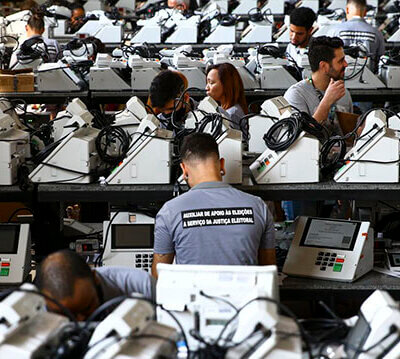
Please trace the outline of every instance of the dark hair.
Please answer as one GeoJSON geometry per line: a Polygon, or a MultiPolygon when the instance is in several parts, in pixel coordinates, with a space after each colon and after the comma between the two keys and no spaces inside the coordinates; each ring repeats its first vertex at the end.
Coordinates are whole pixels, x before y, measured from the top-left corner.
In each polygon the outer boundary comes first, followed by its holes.
{"type": "Polygon", "coordinates": [[[365,0],[348,0],[347,3],[347,4],[351,4],[355,5],[358,9],[365,9],[367,6],[367,1],[365,0]]]}
{"type": "Polygon", "coordinates": [[[44,20],[44,16],[42,12],[34,10],[32,10],[32,14],[29,18],[27,22],[27,25],[31,28],[40,32],[43,32],[45,28],[44,20]]]}
{"type": "Polygon", "coordinates": [[[43,260],[38,268],[35,280],[36,285],[40,291],[45,290],[56,300],[60,300],[64,298],[73,296],[74,292],[74,286],[77,279],[88,279],[94,284],[94,277],[90,268],[84,260],[77,254],[69,250],[61,250],[50,255],[43,260]]]}
{"type": "Polygon", "coordinates": [[[295,8],[290,14],[290,24],[292,24],[296,26],[303,27],[307,30],[311,29],[316,19],[316,15],[313,10],[307,7],[298,7],[300,8],[295,8]]]}
{"type": "Polygon", "coordinates": [[[333,37],[322,36],[311,38],[309,45],[308,54],[309,61],[312,73],[318,71],[320,62],[323,61],[330,63],[333,59],[335,57],[334,50],[344,47],[343,41],[338,37],[333,37]]]}
{"type": "Polygon", "coordinates": [[[201,160],[205,160],[214,155],[219,160],[219,153],[218,146],[214,138],[210,134],[206,133],[192,133],[184,138],[181,146],[180,153],[182,161],[201,160]]]}
{"type": "Polygon", "coordinates": [[[159,109],[164,107],[170,101],[180,96],[185,89],[185,85],[183,80],[181,76],[175,71],[168,70],[164,70],[159,73],[153,80],[150,86],[149,92],[149,96],[151,105],[159,109]]]}
{"type": "Polygon", "coordinates": [[[225,102],[221,103],[222,108],[227,109],[238,104],[240,105],[244,113],[247,114],[247,104],[244,91],[244,87],[243,82],[236,68],[232,64],[228,63],[222,63],[208,67],[207,71],[207,75],[213,69],[217,70],[219,79],[222,83],[224,96],[224,101],[225,102]]]}
{"type": "Polygon", "coordinates": [[[70,10],[73,11],[79,9],[83,9],[81,10],[85,11],[83,5],[79,3],[72,3],[69,7],[70,10]]]}

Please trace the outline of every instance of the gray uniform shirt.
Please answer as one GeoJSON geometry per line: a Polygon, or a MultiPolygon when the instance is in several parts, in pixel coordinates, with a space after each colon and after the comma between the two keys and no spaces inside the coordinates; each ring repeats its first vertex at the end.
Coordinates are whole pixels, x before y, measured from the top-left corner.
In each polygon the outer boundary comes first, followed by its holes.
{"type": "Polygon", "coordinates": [[[230,121],[231,125],[232,128],[240,130],[240,121],[245,115],[245,114],[242,108],[239,104],[237,104],[225,110],[229,115],[230,117],[231,123],[230,121]]]}
{"type": "Polygon", "coordinates": [[[379,58],[385,53],[385,41],[383,36],[379,30],[366,22],[362,17],[354,17],[347,21],[330,27],[327,34],[329,36],[337,36],[341,38],[346,46],[353,44],[361,43],[365,45],[371,56],[371,69],[376,72],[378,68],[379,58]]]}
{"type": "Polygon", "coordinates": [[[258,197],[242,192],[222,182],[206,182],[197,185],[186,193],[170,201],[166,202],[157,215],[156,219],[155,232],[154,252],[159,254],[176,253],[176,264],[255,265],[258,261],[258,249],[275,248],[273,218],[264,202],[258,197]]]}
{"type": "Polygon", "coordinates": [[[132,293],[140,293],[146,298],[155,300],[155,283],[154,278],[149,275],[146,271],[127,267],[109,266],[104,266],[106,267],[95,268],[96,274],[100,281],[100,285],[103,295],[103,301],[105,302],[113,298],[124,295],[128,295],[132,293]]]}
{"type": "MultiPolygon", "coordinates": [[[[321,101],[325,93],[314,88],[314,86],[307,80],[303,80],[293,85],[285,92],[284,97],[290,104],[298,109],[307,113],[311,116],[313,116],[321,101]]],[[[335,112],[337,111],[353,113],[352,97],[346,88],[345,94],[336,104],[332,106],[330,115],[327,122],[324,123],[331,133],[342,134],[335,112]]]]}

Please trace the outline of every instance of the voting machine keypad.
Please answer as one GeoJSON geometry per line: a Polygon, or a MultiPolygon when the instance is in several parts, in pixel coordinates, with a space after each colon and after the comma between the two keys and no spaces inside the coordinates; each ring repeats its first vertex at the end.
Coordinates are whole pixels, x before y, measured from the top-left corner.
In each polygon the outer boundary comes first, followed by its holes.
{"type": "Polygon", "coordinates": [[[338,255],[337,253],[331,252],[319,252],[317,255],[315,263],[316,266],[319,266],[321,271],[325,271],[328,269],[332,269],[333,272],[341,272],[345,259],[345,255],[338,255]]]}
{"type": "Polygon", "coordinates": [[[149,272],[151,271],[151,269],[153,258],[153,253],[151,252],[144,252],[140,253],[136,253],[135,256],[135,267],[141,269],[145,270],[149,272]]]}

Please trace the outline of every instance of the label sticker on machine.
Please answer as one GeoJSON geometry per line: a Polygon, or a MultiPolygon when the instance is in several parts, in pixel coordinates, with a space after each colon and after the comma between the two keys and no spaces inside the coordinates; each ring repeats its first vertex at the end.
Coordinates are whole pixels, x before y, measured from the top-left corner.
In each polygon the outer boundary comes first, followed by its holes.
{"type": "Polygon", "coordinates": [[[309,218],[306,225],[303,236],[300,243],[301,246],[347,250],[353,250],[357,238],[357,234],[359,230],[360,224],[359,222],[347,221],[332,221],[313,218],[309,218]]]}
{"type": "Polygon", "coordinates": [[[188,228],[208,226],[230,225],[247,224],[254,224],[254,219],[253,210],[251,207],[247,208],[223,208],[199,209],[187,211],[182,211],[182,224],[183,228],[188,228]]]}

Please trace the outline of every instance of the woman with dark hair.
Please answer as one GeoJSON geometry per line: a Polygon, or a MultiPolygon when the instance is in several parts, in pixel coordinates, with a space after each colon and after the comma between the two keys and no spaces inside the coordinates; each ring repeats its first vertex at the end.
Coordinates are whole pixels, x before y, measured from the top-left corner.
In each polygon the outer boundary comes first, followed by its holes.
{"type": "Polygon", "coordinates": [[[30,18],[29,18],[25,27],[26,31],[26,37],[25,41],[21,42],[19,47],[13,54],[10,63],[10,68],[12,68],[19,62],[18,57],[19,59],[18,53],[20,55],[24,52],[29,52],[29,48],[32,48],[36,51],[44,53],[42,57],[45,62],[54,62],[57,60],[60,49],[58,42],[56,40],[44,38],[42,35],[45,30],[44,17],[43,13],[35,9],[32,9],[30,18]]]}
{"type": "Polygon", "coordinates": [[[247,104],[244,92],[243,82],[236,68],[231,63],[223,63],[210,66],[207,70],[207,83],[206,87],[207,95],[211,97],[218,102],[223,109],[227,111],[231,118],[233,128],[240,129],[240,121],[247,113],[247,104]]]}

